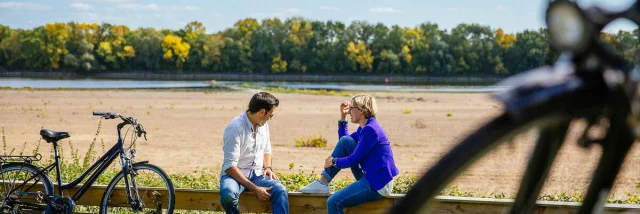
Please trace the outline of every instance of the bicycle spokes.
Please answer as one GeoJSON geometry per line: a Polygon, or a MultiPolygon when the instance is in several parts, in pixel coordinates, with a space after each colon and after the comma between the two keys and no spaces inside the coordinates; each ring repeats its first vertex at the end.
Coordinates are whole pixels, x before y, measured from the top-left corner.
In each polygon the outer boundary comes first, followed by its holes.
{"type": "Polygon", "coordinates": [[[135,211],[142,211],[145,213],[164,213],[169,203],[169,195],[167,191],[168,187],[161,176],[152,170],[146,169],[137,169],[134,174],[130,174],[127,180],[129,181],[129,189],[127,192],[127,185],[123,176],[120,177],[113,191],[109,194],[107,202],[108,209],[108,213],[116,213],[122,210],[131,209],[135,211]]]}

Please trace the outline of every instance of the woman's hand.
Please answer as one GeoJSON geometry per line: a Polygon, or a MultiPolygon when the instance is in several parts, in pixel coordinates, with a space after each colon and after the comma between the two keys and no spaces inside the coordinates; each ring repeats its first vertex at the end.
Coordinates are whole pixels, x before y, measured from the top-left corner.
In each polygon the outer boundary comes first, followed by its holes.
{"type": "Polygon", "coordinates": [[[328,156],[325,161],[324,167],[325,169],[330,167],[334,166],[333,161],[332,163],[333,158],[332,156],[328,156]]]}
{"type": "Polygon", "coordinates": [[[349,112],[349,103],[348,101],[344,101],[340,104],[340,108],[341,120],[345,120],[346,118],[346,116],[349,112]]]}

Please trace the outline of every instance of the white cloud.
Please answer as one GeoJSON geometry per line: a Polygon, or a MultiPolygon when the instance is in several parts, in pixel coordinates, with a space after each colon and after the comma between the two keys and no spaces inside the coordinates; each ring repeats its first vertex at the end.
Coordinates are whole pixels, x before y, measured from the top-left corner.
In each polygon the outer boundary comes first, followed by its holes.
{"type": "Polygon", "coordinates": [[[73,3],[69,6],[72,8],[78,10],[88,11],[95,10],[95,7],[91,5],[84,3],[73,3]]]}
{"type": "Polygon", "coordinates": [[[169,6],[162,6],[155,4],[139,4],[131,3],[129,4],[123,4],[117,5],[118,8],[132,10],[141,11],[145,10],[160,11],[191,11],[198,10],[198,8],[197,7],[189,6],[177,6],[173,5],[169,6]]]}
{"type": "Polygon", "coordinates": [[[508,8],[500,5],[496,7],[496,10],[499,11],[506,11],[510,9],[508,8]]]}
{"type": "Polygon", "coordinates": [[[401,11],[396,9],[390,8],[371,8],[370,7],[369,12],[378,13],[400,13],[401,11]]]}
{"type": "Polygon", "coordinates": [[[50,10],[53,8],[50,6],[41,4],[33,3],[14,2],[8,1],[10,2],[0,2],[0,8],[10,9],[23,10],[50,10]]]}
{"type": "Polygon", "coordinates": [[[322,10],[337,11],[335,12],[339,11],[342,11],[342,9],[337,7],[321,6],[320,9],[322,10]]]}
{"type": "Polygon", "coordinates": [[[449,8],[448,11],[451,12],[456,12],[460,9],[456,8],[449,8]]]}

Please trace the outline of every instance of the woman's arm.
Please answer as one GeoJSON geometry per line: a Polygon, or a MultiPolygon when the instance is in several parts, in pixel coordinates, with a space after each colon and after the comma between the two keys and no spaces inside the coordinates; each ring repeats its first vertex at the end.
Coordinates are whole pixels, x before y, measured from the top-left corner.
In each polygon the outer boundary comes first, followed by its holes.
{"type": "Polygon", "coordinates": [[[347,135],[354,139],[356,141],[358,141],[359,137],[358,133],[357,131],[350,134],[348,134],[348,121],[344,120],[342,120],[338,122],[338,140],[344,136],[348,136],[347,135]]]}
{"type": "Polygon", "coordinates": [[[363,128],[360,135],[361,139],[359,140],[354,152],[350,155],[346,157],[336,159],[336,166],[340,168],[346,168],[354,166],[361,163],[369,153],[376,144],[378,142],[378,138],[377,134],[373,128],[368,126],[363,128]]]}

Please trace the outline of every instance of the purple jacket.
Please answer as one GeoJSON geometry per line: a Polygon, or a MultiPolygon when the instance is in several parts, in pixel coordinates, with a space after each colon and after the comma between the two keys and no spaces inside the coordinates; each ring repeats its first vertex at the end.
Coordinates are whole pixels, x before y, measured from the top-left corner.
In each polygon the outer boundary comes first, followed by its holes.
{"type": "MultiPolygon", "coordinates": [[[[374,117],[368,119],[364,128],[358,127],[357,131],[349,135],[358,143],[353,153],[349,156],[341,158],[337,158],[336,162],[336,166],[340,168],[348,168],[359,164],[364,172],[364,175],[375,190],[381,189],[396,176],[400,173],[395,164],[392,150],[388,139],[383,129],[374,117]]],[[[343,126],[339,126],[338,131],[339,138],[348,135],[348,128],[346,124],[343,126]]]]}

